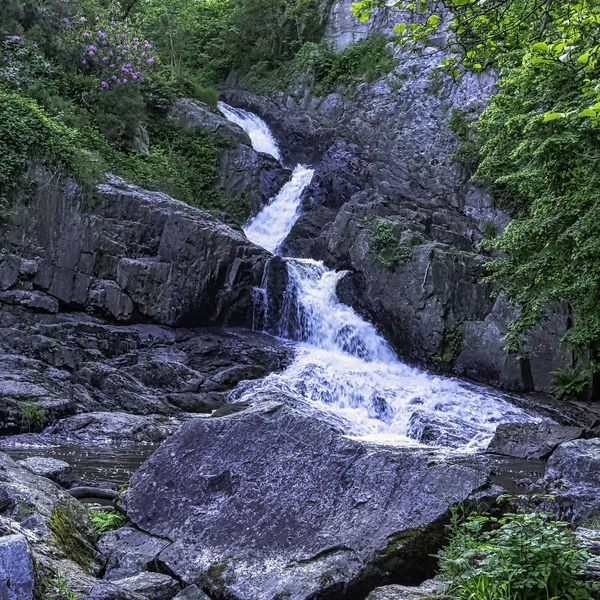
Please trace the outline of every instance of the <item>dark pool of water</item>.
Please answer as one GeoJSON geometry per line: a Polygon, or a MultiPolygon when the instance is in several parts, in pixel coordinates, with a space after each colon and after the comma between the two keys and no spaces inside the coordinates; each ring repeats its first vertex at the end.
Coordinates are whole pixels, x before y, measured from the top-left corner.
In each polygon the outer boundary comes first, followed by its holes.
{"type": "Polygon", "coordinates": [[[127,482],[132,473],[154,452],[158,445],[146,444],[137,446],[103,446],[99,447],[87,446],[33,447],[12,448],[4,450],[14,461],[34,456],[48,457],[62,460],[70,464],[73,469],[72,473],[78,481],[92,482],[108,482],[120,485],[127,482]]]}

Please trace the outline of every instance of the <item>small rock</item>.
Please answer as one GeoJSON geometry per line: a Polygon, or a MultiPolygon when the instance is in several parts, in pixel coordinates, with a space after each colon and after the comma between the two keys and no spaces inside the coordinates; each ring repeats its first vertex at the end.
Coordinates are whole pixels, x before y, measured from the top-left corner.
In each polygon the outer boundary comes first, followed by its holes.
{"type": "Polygon", "coordinates": [[[144,572],[135,576],[124,579],[114,580],[112,583],[117,586],[123,588],[128,591],[141,594],[148,597],[149,600],[171,600],[177,593],[180,589],[180,584],[170,576],[160,573],[144,572]]]}
{"type": "MultiPolygon", "coordinates": [[[[434,580],[429,580],[417,587],[412,587],[400,585],[393,585],[378,587],[370,593],[366,600],[414,600],[429,599],[437,593],[437,587],[438,583],[434,580]]],[[[439,596],[440,600],[443,597],[439,596]]]]}
{"type": "Polygon", "coordinates": [[[0,599],[5,600],[28,600],[33,599],[35,580],[35,573],[33,561],[28,544],[24,536],[20,535],[9,535],[0,538],[0,599]]]}
{"type": "Polygon", "coordinates": [[[559,445],[581,437],[583,429],[576,427],[558,425],[546,422],[540,423],[509,423],[501,424],[497,427],[494,437],[487,448],[486,452],[524,459],[540,459],[547,458],[559,445]]]}
{"type": "Polygon", "coordinates": [[[149,535],[132,527],[125,527],[102,534],[98,543],[98,547],[101,553],[108,558],[106,568],[105,579],[111,580],[120,579],[136,575],[141,572],[146,571],[162,550],[168,546],[170,542],[149,535]]]}
{"type": "Polygon", "coordinates": [[[16,462],[21,466],[27,469],[36,475],[48,478],[62,485],[68,482],[68,476],[72,469],[71,465],[64,461],[52,458],[33,456],[16,462]]]}
{"type": "Polygon", "coordinates": [[[200,588],[198,588],[195,584],[187,587],[177,594],[172,600],[211,600],[200,588]]]}

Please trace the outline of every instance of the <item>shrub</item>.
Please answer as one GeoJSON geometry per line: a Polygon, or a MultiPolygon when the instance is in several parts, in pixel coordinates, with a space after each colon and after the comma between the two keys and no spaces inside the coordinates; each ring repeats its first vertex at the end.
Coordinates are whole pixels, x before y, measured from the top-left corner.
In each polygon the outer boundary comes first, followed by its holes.
{"type": "Polygon", "coordinates": [[[552,520],[552,514],[527,511],[506,514],[500,518],[474,513],[462,522],[455,516],[449,528],[450,539],[448,544],[438,555],[442,580],[447,594],[462,600],[587,600],[590,596],[586,584],[579,579],[586,564],[590,559],[586,551],[577,549],[575,540],[566,523],[552,520]]]}
{"type": "Polygon", "coordinates": [[[0,197],[6,197],[8,192],[22,185],[29,161],[33,155],[42,158],[51,166],[59,168],[63,167],[74,174],[83,182],[87,182],[102,173],[102,163],[85,146],[85,135],[79,131],[68,127],[59,121],[50,117],[34,100],[25,98],[19,95],[0,90],[0,197]]]}
{"type": "Polygon", "coordinates": [[[395,224],[389,221],[381,219],[377,219],[372,237],[372,243],[379,262],[384,266],[390,269],[394,268],[397,264],[410,261],[412,257],[412,246],[416,245],[421,242],[417,237],[406,231],[402,236],[398,236],[395,224]]]}
{"type": "Polygon", "coordinates": [[[41,429],[46,421],[46,412],[44,407],[36,403],[30,403],[22,406],[22,424],[30,430],[32,427],[41,429]]]}
{"type": "Polygon", "coordinates": [[[552,386],[552,392],[557,398],[566,400],[570,399],[574,399],[587,388],[592,373],[586,369],[567,368],[557,370],[551,373],[553,377],[552,386]]]}
{"type": "Polygon", "coordinates": [[[94,531],[99,535],[105,532],[121,528],[127,523],[127,518],[123,513],[115,511],[116,512],[109,512],[98,510],[90,509],[90,518],[94,531]]]}

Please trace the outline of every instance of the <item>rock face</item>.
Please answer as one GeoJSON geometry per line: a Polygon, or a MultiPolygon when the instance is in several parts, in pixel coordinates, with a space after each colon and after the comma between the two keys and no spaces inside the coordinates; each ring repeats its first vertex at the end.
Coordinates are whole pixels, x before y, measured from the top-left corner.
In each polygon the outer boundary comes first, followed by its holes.
{"type": "Polygon", "coordinates": [[[451,502],[464,500],[487,482],[487,474],[472,465],[441,461],[433,452],[374,446],[344,438],[336,429],[318,419],[281,404],[267,401],[255,408],[226,417],[188,422],[135,473],[123,501],[129,517],[137,526],[152,535],[169,538],[174,542],[159,554],[159,562],[186,584],[197,584],[216,596],[253,600],[281,598],[302,599],[313,597],[332,598],[343,592],[368,590],[374,578],[385,579],[384,572],[393,572],[396,578],[409,583],[424,578],[431,567],[429,555],[441,538],[443,518],[451,502]]]}
{"type": "MultiPolygon", "coordinates": [[[[290,255],[324,260],[332,268],[351,271],[352,284],[343,300],[374,321],[405,360],[514,391],[549,391],[552,371],[572,365],[572,357],[558,343],[569,324],[568,315],[561,307],[549,307],[547,320],[528,337],[522,357],[505,353],[503,339],[515,310],[502,299],[492,300],[490,286],[481,282],[488,256],[478,246],[485,232],[503,230],[510,218],[495,206],[492,198],[469,182],[471,171],[457,162],[458,137],[452,130],[458,121],[466,125],[480,114],[494,88],[493,74],[464,74],[457,83],[436,70],[441,57],[437,47],[425,47],[418,55],[401,49],[395,53],[398,63],[394,71],[378,80],[318,98],[304,85],[263,98],[233,89],[222,94],[231,105],[248,108],[265,118],[280,141],[286,159],[311,163],[317,170],[303,200],[302,214],[283,246],[290,255]],[[380,255],[387,253],[396,258],[385,264],[380,255]],[[386,237],[377,233],[382,225],[391,234],[386,237]]],[[[381,9],[362,25],[350,14],[351,0],[334,0],[324,39],[339,49],[376,31],[388,36],[403,14],[390,8],[381,9]]],[[[432,46],[439,45],[440,40],[431,40],[432,46]]]]}
{"type": "Polygon", "coordinates": [[[10,535],[0,538],[0,597],[4,600],[33,600],[35,577],[34,565],[26,538],[21,535],[10,535]]]}
{"type": "Polygon", "coordinates": [[[487,448],[487,452],[525,459],[545,459],[560,445],[581,437],[583,433],[583,429],[576,427],[562,426],[549,423],[507,423],[498,425],[494,436],[487,448]]]}
{"type": "Polygon", "coordinates": [[[21,260],[18,280],[10,273],[4,288],[45,293],[64,307],[84,309],[118,321],[149,320],[165,325],[206,324],[219,322],[250,324],[252,315],[252,287],[268,255],[265,251],[249,243],[242,233],[229,227],[210,215],[160,193],[149,193],[112,176],[107,184],[99,185],[94,200],[93,212],[86,207],[80,190],[72,182],[61,180],[39,188],[34,206],[20,208],[9,227],[4,242],[21,260]]]}

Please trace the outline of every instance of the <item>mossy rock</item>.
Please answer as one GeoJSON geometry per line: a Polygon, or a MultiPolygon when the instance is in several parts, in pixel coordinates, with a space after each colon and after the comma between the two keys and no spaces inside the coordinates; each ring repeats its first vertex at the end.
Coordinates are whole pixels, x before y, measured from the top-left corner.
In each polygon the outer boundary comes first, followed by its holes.
{"type": "Polygon", "coordinates": [[[99,554],[95,547],[95,534],[87,510],[74,501],[59,500],[54,506],[48,524],[56,542],[65,555],[84,569],[88,573],[93,573],[97,571],[99,554]]]}

